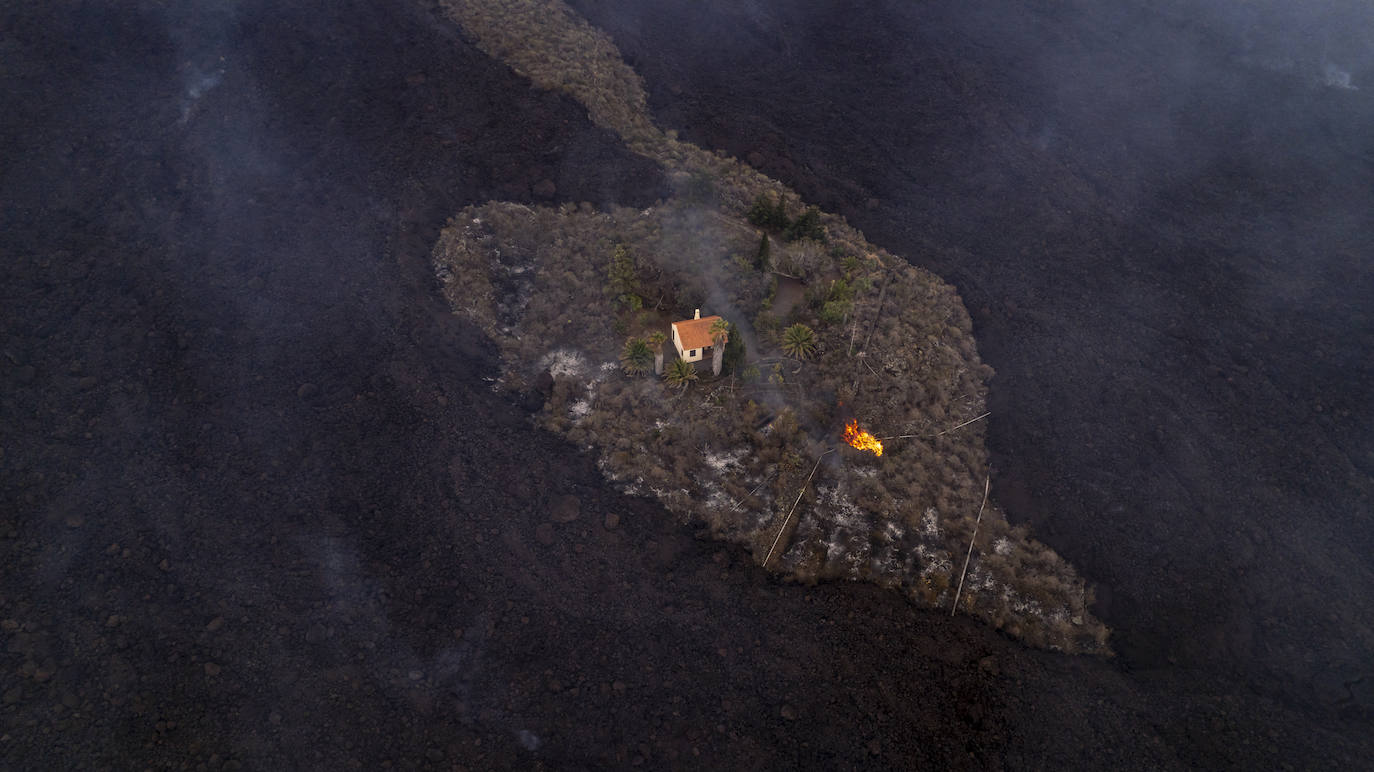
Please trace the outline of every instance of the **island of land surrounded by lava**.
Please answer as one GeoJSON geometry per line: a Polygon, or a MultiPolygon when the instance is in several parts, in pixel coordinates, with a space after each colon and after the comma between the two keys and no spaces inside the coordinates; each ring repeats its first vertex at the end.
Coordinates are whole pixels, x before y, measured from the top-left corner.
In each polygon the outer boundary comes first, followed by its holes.
{"type": "Polygon", "coordinates": [[[463,210],[450,220],[433,251],[436,272],[454,311],[481,327],[501,349],[503,387],[539,396],[538,422],[595,455],[604,474],[630,492],[654,497],[683,521],[706,524],[713,536],[743,545],[768,569],[798,581],[861,579],[899,590],[920,606],[968,613],[1037,647],[1108,654],[1108,629],[1089,612],[1093,594],[1068,563],[989,502],[985,396],[991,369],[980,362],[969,317],[953,286],[868,242],[842,219],[809,207],[784,186],[732,158],[696,147],[653,125],[640,80],[607,37],[558,0],[444,1],[444,8],[477,44],[541,88],[564,90],[586,106],[594,122],[617,133],[629,148],[660,163],[674,183],[676,194],[648,209],[492,202],[463,210]]]}

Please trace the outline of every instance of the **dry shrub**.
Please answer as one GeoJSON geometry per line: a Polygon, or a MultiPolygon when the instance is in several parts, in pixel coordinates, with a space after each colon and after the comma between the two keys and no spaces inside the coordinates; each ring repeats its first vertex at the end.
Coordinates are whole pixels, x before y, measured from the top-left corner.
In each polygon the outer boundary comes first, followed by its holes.
{"type": "MultiPolygon", "coordinates": [[[[807,208],[796,194],[747,166],[691,145],[657,129],[649,115],[642,82],[606,37],[557,0],[442,0],[445,9],[485,51],[504,60],[540,87],[564,90],[586,106],[593,121],[619,133],[631,150],[659,161],[674,178],[709,180],[713,194],[696,207],[674,200],[647,212],[565,205],[556,209],[496,203],[467,209],[451,221],[435,248],[436,271],[455,310],[479,324],[502,348],[505,384],[522,387],[557,355],[582,364],[558,376],[539,421],[574,442],[593,446],[607,475],[629,489],[656,496],[677,515],[710,523],[713,531],[752,547],[761,562],[800,490],[804,492],[774,563],[796,578],[861,578],[904,588],[917,603],[945,606],[953,600],[953,558],[968,549],[987,465],[981,424],[936,435],[983,412],[991,369],[979,362],[970,319],[953,287],[868,243],[839,216],[821,215],[828,243],[774,241],[774,261],[815,283],[844,276],[857,290],[835,324],[820,324],[823,305],[797,304],[786,323],[803,322],[818,333],[819,354],[814,362],[777,368],[776,330],[785,322],[760,311],[770,280],[738,258],[756,250],[760,235],[742,217],[758,196],[781,197],[791,213],[807,208]],[[706,382],[673,394],[652,378],[629,379],[613,366],[617,349],[634,326],[660,325],[707,299],[736,324],[753,321],[760,351],[749,352],[762,375],[755,384],[706,382]],[[606,257],[618,242],[647,259],[641,279],[654,308],[648,319],[607,317],[601,291],[606,257]],[[849,411],[878,433],[919,435],[891,441],[884,459],[831,459],[808,486],[807,475],[833,436],[840,395],[849,411]],[[925,511],[937,511],[938,535],[925,536],[925,511]],[[813,494],[821,483],[838,492],[827,504],[813,494]],[[892,523],[901,529],[876,539],[892,523]],[[777,418],[758,429],[769,412],[777,418]]],[[[974,561],[988,585],[971,589],[960,606],[1032,644],[1070,650],[1102,650],[1107,630],[1084,609],[1091,596],[1070,566],[990,507],[980,527],[974,561]],[[1006,556],[988,549],[1004,539],[1014,547],[1006,556]]]]}

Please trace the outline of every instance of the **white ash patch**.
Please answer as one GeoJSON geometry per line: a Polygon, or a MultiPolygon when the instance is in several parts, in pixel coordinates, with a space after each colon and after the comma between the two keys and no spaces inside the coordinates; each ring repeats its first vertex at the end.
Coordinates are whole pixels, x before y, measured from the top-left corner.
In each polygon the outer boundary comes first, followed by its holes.
{"type": "Polygon", "coordinates": [[[613,467],[609,462],[609,457],[603,454],[598,457],[596,463],[598,468],[602,473],[605,478],[616,483],[621,480],[622,476],[615,471],[613,467]]]}
{"type": "Polygon", "coordinates": [[[704,450],[703,457],[706,465],[720,476],[732,470],[741,468],[740,460],[744,457],[746,450],[738,449],[739,450],[714,452],[710,450],[704,450]]]}
{"type": "Polygon", "coordinates": [[[890,520],[878,530],[879,539],[872,549],[872,557],[869,563],[869,576],[886,585],[897,584],[912,572],[911,561],[912,557],[901,540],[903,533],[900,527],[893,528],[894,524],[890,520]]]}
{"type": "Polygon", "coordinates": [[[574,349],[560,348],[545,355],[539,362],[539,369],[547,369],[553,377],[580,378],[587,370],[587,363],[584,356],[574,349]]]}
{"type": "Polygon", "coordinates": [[[857,549],[850,550],[845,556],[846,568],[846,574],[849,578],[856,579],[861,578],[860,569],[863,565],[869,562],[869,555],[871,550],[866,541],[862,541],[857,545],[857,549]]]}
{"type": "Polygon", "coordinates": [[[938,514],[935,508],[931,507],[926,509],[922,516],[920,527],[920,534],[927,539],[936,539],[941,536],[941,532],[938,521],[938,514]]]}
{"type": "Polygon", "coordinates": [[[1040,603],[1034,600],[1028,599],[1023,596],[1008,589],[1007,593],[1004,596],[1008,602],[1009,607],[1016,613],[1021,615],[1035,617],[1043,617],[1043,610],[1040,603]]]}
{"type": "Polygon", "coordinates": [[[717,485],[706,486],[706,494],[704,504],[708,509],[719,511],[724,511],[729,509],[733,506],[733,502],[721,487],[717,485]]]}
{"type": "Polygon", "coordinates": [[[851,501],[842,489],[843,484],[817,489],[817,512],[828,520],[818,530],[829,531],[823,536],[817,534],[824,548],[825,562],[838,573],[849,578],[860,578],[860,568],[869,562],[871,553],[869,535],[871,528],[870,519],[867,513],[851,501]]]}
{"type": "Polygon", "coordinates": [[[1000,537],[993,543],[993,553],[999,556],[1005,556],[1010,555],[1013,550],[1014,546],[1010,540],[1004,537],[1000,537]]]}
{"type": "Polygon", "coordinates": [[[869,571],[874,578],[884,578],[888,581],[894,582],[898,580],[898,574],[899,562],[894,550],[888,549],[874,554],[869,563],[869,571]]]}
{"type": "Polygon", "coordinates": [[[850,470],[851,474],[862,479],[870,479],[876,477],[877,473],[876,467],[859,467],[850,470]]]}
{"type": "Polygon", "coordinates": [[[933,549],[924,544],[918,544],[915,549],[921,567],[919,571],[920,577],[927,578],[936,575],[949,576],[952,571],[953,565],[946,551],[933,549]]]}
{"type": "Polygon", "coordinates": [[[895,543],[900,541],[905,534],[905,531],[897,521],[893,520],[888,520],[882,525],[881,533],[887,540],[895,543]]]}
{"type": "Polygon", "coordinates": [[[568,410],[569,417],[576,421],[580,421],[588,416],[591,411],[591,401],[588,397],[576,401],[571,404],[568,410]]]}
{"type": "Polygon", "coordinates": [[[593,369],[588,379],[587,387],[589,396],[594,396],[594,391],[596,387],[605,382],[611,373],[619,370],[619,365],[615,362],[605,362],[593,369]]]}
{"type": "Polygon", "coordinates": [[[818,504],[830,517],[836,529],[857,530],[868,531],[868,519],[864,511],[851,501],[843,492],[840,485],[830,487],[818,488],[817,495],[818,504]]]}

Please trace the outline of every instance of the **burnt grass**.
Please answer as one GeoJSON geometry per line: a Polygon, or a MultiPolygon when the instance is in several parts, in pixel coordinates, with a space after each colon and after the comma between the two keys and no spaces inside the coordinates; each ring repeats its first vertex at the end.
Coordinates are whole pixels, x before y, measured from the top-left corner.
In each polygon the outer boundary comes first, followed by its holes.
{"type": "MultiPolygon", "coordinates": [[[[493,345],[447,311],[427,258],[447,216],[492,198],[647,205],[668,193],[658,169],[625,151],[569,100],[537,91],[468,45],[428,7],[386,1],[275,4],[47,3],[1,11],[6,107],[0,120],[0,320],[0,765],[9,768],[381,768],[695,766],[736,768],[1105,765],[1156,769],[1200,760],[1258,766],[1274,758],[1360,760],[1362,750],[1337,720],[1167,667],[1142,675],[1109,663],[1030,651],[971,620],[918,611],[894,594],[863,585],[781,586],[733,549],[697,539],[654,504],[614,493],[585,454],[531,425],[532,405],[490,388],[498,367],[493,345]]],[[[1080,560],[1120,597],[1133,597],[1086,549],[1080,560]]],[[[1019,473],[1033,499],[1059,478],[1019,473]]],[[[1039,520],[1066,533],[1074,509],[1039,520]]],[[[975,318],[998,347],[988,312],[975,318]]]]}

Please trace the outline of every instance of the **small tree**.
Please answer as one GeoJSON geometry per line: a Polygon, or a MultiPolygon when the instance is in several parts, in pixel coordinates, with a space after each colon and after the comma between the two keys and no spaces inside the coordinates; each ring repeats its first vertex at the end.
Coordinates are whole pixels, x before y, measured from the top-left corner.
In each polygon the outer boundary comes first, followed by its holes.
{"type": "Polygon", "coordinates": [[[852,308],[852,304],[848,301],[827,301],[822,306],[819,313],[819,318],[824,322],[828,324],[836,324],[843,321],[852,308]]]}
{"type": "Polygon", "coordinates": [[[746,214],[746,220],[757,227],[771,227],[773,207],[769,195],[761,193],[756,198],[746,214]]]}
{"type": "Polygon", "coordinates": [[[677,357],[666,369],[664,377],[668,384],[680,389],[684,389],[692,382],[698,380],[698,375],[693,364],[677,357]]]}
{"type": "Polygon", "coordinates": [[[771,247],[769,235],[765,232],[761,238],[754,262],[756,268],[761,271],[767,271],[771,270],[771,247]]]}
{"type": "Polygon", "coordinates": [[[721,372],[726,341],[728,340],[731,327],[730,323],[723,319],[717,319],[712,324],[709,330],[713,343],[712,348],[713,352],[712,365],[713,375],[719,376],[721,372]]]}
{"type": "Polygon", "coordinates": [[[813,331],[806,325],[798,323],[786,328],[783,332],[781,346],[787,355],[800,360],[806,360],[815,354],[817,347],[813,331]]]}
{"type": "Polygon", "coordinates": [[[744,341],[735,324],[731,322],[724,355],[724,367],[732,372],[740,371],[746,354],[744,341]]]}
{"type": "Polygon", "coordinates": [[[779,229],[784,229],[788,228],[791,222],[787,214],[785,196],[778,194],[772,215],[772,226],[779,229]]]}
{"type": "Polygon", "coordinates": [[[626,341],[619,357],[623,369],[628,375],[637,376],[646,373],[654,361],[654,357],[649,343],[642,339],[631,337],[626,341]]]}
{"type": "Polygon", "coordinates": [[[639,293],[639,285],[635,261],[624,245],[616,245],[608,266],[607,293],[611,296],[613,304],[619,308],[634,311],[640,310],[644,305],[639,293]]]}
{"type": "Polygon", "coordinates": [[[667,335],[659,330],[650,334],[646,339],[649,346],[653,353],[654,363],[654,371],[656,375],[662,375],[664,364],[664,357],[663,346],[667,339],[667,335]]]}
{"type": "Polygon", "coordinates": [[[785,198],[780,195],[775,199],[764,192],[757,197],[746,214],[747,219],[750,223],[759,227],[780,230],[787,229],[790,223],[786,213],[785,198]]]}
{"type": "Polygon", "coordinates": [[[809,207],[794,221],[784,227],[784,237],[789,241],[795,241],[803,238],[807,238],[819,241],[825,241],[826,235],[820,220],[819,210],[815,207],[809,207]]]}

